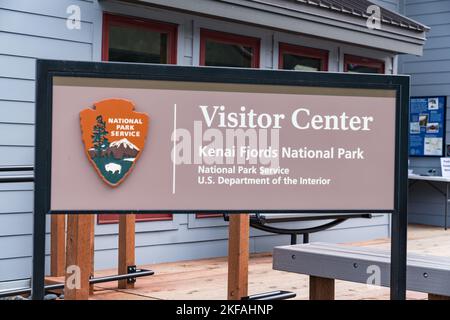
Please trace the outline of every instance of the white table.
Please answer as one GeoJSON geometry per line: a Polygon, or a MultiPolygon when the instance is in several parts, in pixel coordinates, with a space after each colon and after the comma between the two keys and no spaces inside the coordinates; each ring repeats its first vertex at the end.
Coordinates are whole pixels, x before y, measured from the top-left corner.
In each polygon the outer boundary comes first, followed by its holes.
{"type": "Polygon", "coordinates": [[[413,174],[409,174],[408,177],[409,180],[414,180],[413,182],[409,184],[409,188],[410,187],[415,183],[419,181],[423,181],[430,185],[430,186],[441,194],[445,197],[445,203],[444,222],[444,226],[445,230],[447,230],[448,224],[448,204],[450,200],[449,198],[450,190],[450,178],[446,178],[441,176],[423,175],[413,174]],[[445,183],[446,187],[445,192],[440,189],[433,183],[438,182],[445,183]]]}

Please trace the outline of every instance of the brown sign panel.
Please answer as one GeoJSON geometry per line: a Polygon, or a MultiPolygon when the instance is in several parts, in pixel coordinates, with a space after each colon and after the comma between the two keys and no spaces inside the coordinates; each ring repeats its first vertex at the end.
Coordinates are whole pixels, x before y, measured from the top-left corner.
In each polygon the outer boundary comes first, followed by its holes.
{"type": "Polygon", "coordinates": [[[50,211],[186,211],[325,211],[380,211],[393,212],[395,207],[397,102],[395,89],[390,88],[366,88],[348,87],[226,83],[73,77],[54,77],[52,91],[51,192],[50,211]]]}

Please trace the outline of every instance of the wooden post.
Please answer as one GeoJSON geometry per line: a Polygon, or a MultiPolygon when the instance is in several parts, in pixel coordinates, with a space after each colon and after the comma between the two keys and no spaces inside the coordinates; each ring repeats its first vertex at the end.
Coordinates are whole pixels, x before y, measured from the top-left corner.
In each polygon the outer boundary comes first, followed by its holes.
{"type": "MultiPolygon", "coordinates": [[[[123,214],[119,216],[119,247],[118,270],[119,274],[128,274],[128,266],[131,266],[135,265],[135,214],[123,214]]],[[[134,288],[134,283],[130,283],[126,280],[119,280],[118,285],[120,289],[125,289],[134,288]]]]}
{"type": "Polygon", "coordinates": [[[66,216],[63,214],[52,214],[51,217],[51,259],[50,257],[51,264],[50,273],[52,277],[60,277],[65,275],[65,269],[66,241],[66,229],[65,231],[66,221],[65,223],[66,216]]]}
{"type": "Polygon", "coordinates": [[[333,279],[324,278],[320,277],[310,276],[310,300],[335,300],[335,280],[333,279]]]}
{"type": "Polygon", "coordinates": [[[243,297],[248,296],[248,275],[249,253],[249,214],[230,214],[229,233],[228,262],[228,300],[239,300],[243,297]]]}
{"type": "Polygon", "coordinates": [[[89,296],[89,278],[91,271],[91,253],[90,249],[91,243],[91,232],[92,216],[85,214],[68,214],[67,229],[67,240],[66,261],[65,284],[65,288],[64,292],[65,300],[87,300],[89,296]]]}
{"type": "MultiPolygon", "coordinates": [[[[91,234],[90,241],[90,246],[91,264],[90,277],[94,277],[95,267],[95,258],[94,260],[95,252],[95,214],[93,214],[89,216],[91,216],[90,233],[91,234]]],[[[94,293],[94,285],[90,283],[89,288],[89,295],[93,295],[94,293]]]]}
{"type": "Polygon", "coordinates": [[[428,300],[450,300],[450,297],[449,296],[445,296],[433,294],[428,294],[428,300]]]}

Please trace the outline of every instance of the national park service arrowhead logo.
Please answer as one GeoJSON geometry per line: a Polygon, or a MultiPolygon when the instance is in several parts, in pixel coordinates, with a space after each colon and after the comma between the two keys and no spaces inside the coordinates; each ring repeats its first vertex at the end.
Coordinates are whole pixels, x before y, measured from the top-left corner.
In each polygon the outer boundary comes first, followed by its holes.
{"type": "Polygon", "coordinates": [[[93,108],[84,109],[80,113],[80,119],[82,135],[86,155],[98,174],[104,182],[113,187],[118,186],[130,174],[143,151],[148,130],[149,118],[147,114],[134,111],[135,107],[131,101],[122,99],[109,99],[94,103],[93,108]]]}

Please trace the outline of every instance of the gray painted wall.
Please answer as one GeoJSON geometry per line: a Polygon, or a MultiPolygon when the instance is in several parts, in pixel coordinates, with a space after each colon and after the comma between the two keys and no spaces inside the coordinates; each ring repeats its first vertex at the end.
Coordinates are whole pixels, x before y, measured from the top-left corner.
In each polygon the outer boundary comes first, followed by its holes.
{"type": "MultiPolygon", "coordinates": [[[[199,65],[199,31],[202,27],[260,37],[262,45],[261,68],[277,68],[278,41],[288,42],[330,50],[329,71],[342,71],[342,61],[344,53],[357,54],[384,60],[386,65],[386,73],[396,73],[395,67],[392,63],[394,57],[391,53],[319,39],[315,39],[200,17],[125,4],[115,1],[108,1],[101,6],[96,0],[0,0],[0,98],[0,166],[33,165],[34,123],[35,58],[100,61],[101,51],[101,24],[102,10],[172,22],[179,24],[178,59],[180,65],[199,65]],[[67,14],[65,9],[73,3],[81,7],[82,25],[81,30],[70,30],[65,27],[67,14]]],[[[177,214],[172,221],[139,223],[137,227],[136,244],[137,263],[142,264],[227,255],[227,226],[220,218],[196,220],[194,215],[177,214]]],[[[19,286],[20,282],[10,282],[14,280],[29,279],[31,272],[33,185],[29,183],[11,184],[0,184],[0,288],[19,286]]],[[[360,220],[350,221],[329,231],[313,235],[312,240],[337,242],[363,240],[388,236],[389,226],[389,217],[381,215],[371,220],[360,220]]],[[[117,225],[96,225],[96,268],[111,268],[117,264],[117,225]]],[[[252,230],[251,248],[253,252],[268,251],[275,245],[288,243],[288,237],[269,235],[252,230]]],[[[398,1],[382,1],[395,10],[398,6],[398,1]]],[[[48,256],[50,242],[48,237],[47,250],[48,256]]]]}
{"type": "MultiPolygon", "coordinates": [[[[406,0],[403,4],[403,13],[409,17],[431,27],[424,49],[424,56],[418,57],[409,55],[399,57],[399,73],[411,74],[411,96],[424,96],[433,95],[446,96],[450,103],[450,0],[406,0]]],[[[443,226],[444,216],[444,197],[424,183],[420,182],[410,189],[409,221],[413,223],[420,223],[443,226]]],[[[440,175],[440,158],[410,158],[411,166],[415,173],[425,173],[433,167],[440,175]]],[[[446,142],[450,142],[450,114],[447,108],[446,135],[446,142]]],[[[440,184],[436,186],[443,189],[446,185],[440,184]]]]}
{"type": "Polygon", "coordinates": [[[370,2],[372,2],[393,11],[399,12],[402,0],[373,0],[370,2]]]}
{"type": "MultiPolygon", "coordinates": [[[[0,6],[0,166],[33,165],[34,157],[35,80],[35,58],[83,60],[92,60],[94,56],[94,20],[99,18],[98,6],[92,1],[72,1],[50,0],[31,1],[27,0],[1,0],[0,6]],[[79,31],[66,29],[67,7],[72,3],[79,5],[82,11],[82,27],[79,31]]],[[[0,288],[2,287],[1,282],[29,278],[31,273],[33,184],[29,183],[16,183],[14,184],[0,184],[0,288]]],[[[22,286],[22,282],[8,284],[7,287],[22,286]]],[[[47,249],[51,242],[47,241],[47,249]]]]}

